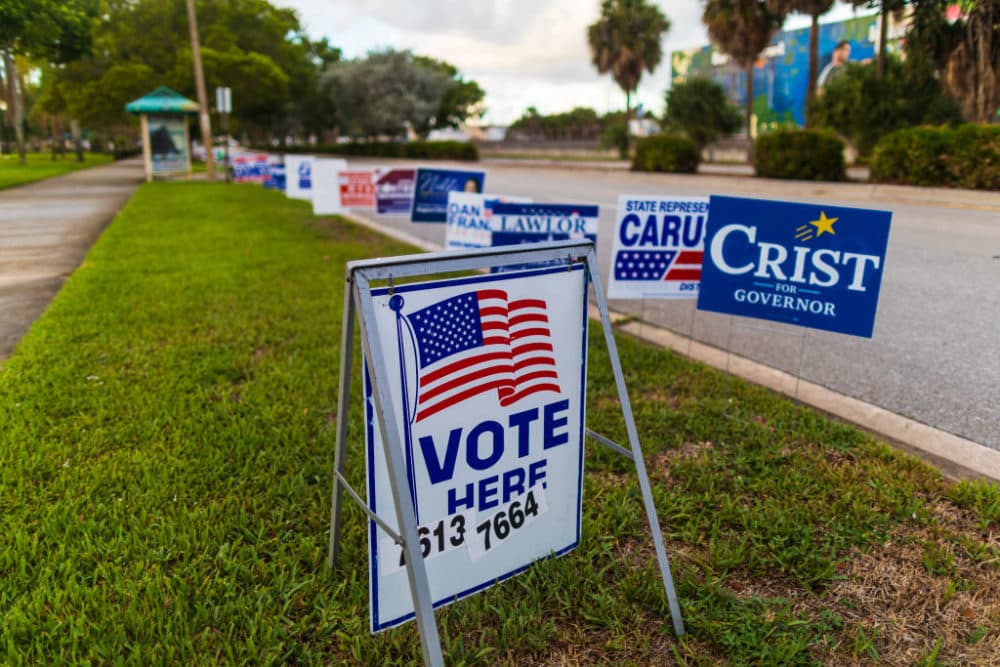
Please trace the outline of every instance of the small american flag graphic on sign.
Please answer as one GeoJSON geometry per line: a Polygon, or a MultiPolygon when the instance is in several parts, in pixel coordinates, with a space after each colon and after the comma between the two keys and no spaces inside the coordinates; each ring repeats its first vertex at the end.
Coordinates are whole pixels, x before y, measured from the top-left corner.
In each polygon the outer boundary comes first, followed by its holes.
{"type": "Polygon", "coordinates": [[[614,266],[614,276],[617,281],[700,281],[703,251],[653,250],[622,250],[617,253],[614,266]]]}
{"type": "Polygon", "coordinates": [[[487,289],[466,293],[437,302],[407,316],[415,337],[419,369],[416,418],[418,422],[477,395],[495,391],[501,406],[511,405],[525,397],[543,391],[560,392],[545,301],[538,299],[510,299],[505,290],[487,289]]]}

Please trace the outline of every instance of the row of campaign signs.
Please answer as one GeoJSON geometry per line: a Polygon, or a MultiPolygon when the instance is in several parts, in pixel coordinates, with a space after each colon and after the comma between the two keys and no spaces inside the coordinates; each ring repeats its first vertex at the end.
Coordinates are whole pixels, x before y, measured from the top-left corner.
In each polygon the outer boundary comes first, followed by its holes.
{"type": "MultiPolygon", "coordinates": [[[[615,219],[607,297],[614,299],[698,299],[697,309],[785,323],[864,337],[872,337],[888,238],[891,212],[722,196],[700,197],[621,195],[615,219]]],[[[350,168],[345,160],[288,155],[283,159],[251,153],[234,159],[235,180],[256,180],[285,191],[289,197],[311,200],[315,214],[334,214],[350,209],[408,217],[414,223],[445,224],[445,245],[450,251],[586,238],[597,242],[599,207],[583,203],[537,203],[524,197],[484,194],[485,171],[424,168],[350,168]]]]}
{"type": "MultiPolygon", "coordinates": [[[[512,577],[539,559],[572,551],[581,537],[589,278],[581,265],[535,266],[371,290],[373,320],[361,324],[378,332],[385,376],[365,372],[367,505],[386,525],[400,527],[393,500],[409,491],[433,608],[448,604],[512,577]],[[374,395],[388,395],[399,423],[382,425],[404,449],[406,489],[392,488],[374,395]]],[[[890,226],[889,212],[719,196],[701,197],[621,195],[610,244],[609,299],[697,298],[698,309],[757,318],[867,337],[872,336],[890,226]]],[[[485,171],[427,168],[356,168],[343,160],[294,155],[277,158],[247,154],[233,160],[235,180],[255,180],[312,203],[315,214],[334,214],[350,209],[408,217],[415,224],[443,224],[447,249],[459,250],[586,238],[598,242],[599,206],[578,202],[532,202],[529,198],[485,194],[485,171]]],[[[373,519],[368,524],[371,631],[378,632],[415,618],[403,547],[373,519]]]]}

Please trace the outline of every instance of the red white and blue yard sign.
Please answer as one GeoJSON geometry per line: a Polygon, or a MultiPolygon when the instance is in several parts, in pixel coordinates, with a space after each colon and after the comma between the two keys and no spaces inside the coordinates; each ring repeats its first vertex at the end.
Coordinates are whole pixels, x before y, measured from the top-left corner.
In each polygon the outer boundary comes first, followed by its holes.
{"type": "MultiPolygon", "coordinates": [[[[580,538],[586,361],[586,273],[582,264],[473,277],[371,290],[376,322],[389,372],[389,391],[402,423],[385,425],[396,430],[404,448],[408,488],[399,490],[412,498],[434,608],[468,596],[518,573],[542,557],[564,554],[576,546],[580,538]]],[[[415,615],[402,549],[374,522],[369,523],[371,626],[373,633],[401,624],[415,615]]],[[[370,380],[365,373],[368,506],[391,526],[398,527],[383,446],[375,416],[370,380]]]]}
{"type": "Polygon", "coordinates": [[[698,293],[709,204],[708,197],[672,197],[621,195],[618,204],[607,298],[637,299],[650,298],[696,298],[698,293]]]}

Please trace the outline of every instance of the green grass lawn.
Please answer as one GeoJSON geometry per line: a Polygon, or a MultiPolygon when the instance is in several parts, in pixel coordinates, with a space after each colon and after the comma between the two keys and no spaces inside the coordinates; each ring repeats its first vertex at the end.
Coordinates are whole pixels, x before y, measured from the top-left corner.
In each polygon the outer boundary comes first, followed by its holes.
{"type": "Polygon", "coordinates": [[[50,153],[27,153],[27,164],[21,165],[17,154],[3,154],[0,158],[0,190],[44,179],[85,168],[108,163],[112,161],[112,156],[105,154],[86,153],[84,162],[77,162],[75,154],[69,152],[59,160],[52,160],[50,153]]]}
{"type": "MultiPolygon", "coordinates": [[[[406,253],[409,248],[337,218],[314,218],[307,205],[251,185],[161,183],[141,186],[0,371],[0,664],[410,664],[421,655],[413,623],[373,637],[367,631],[367,561],[364,515],[348,502],[341,567],[325,569],[344,264],[350,259],[406,253]]],[[[636,481],[628,462],[595,445],[588,448],[582,544],[574,551],[436,613],[449,664],[988,664],[1000,654],[1000,497],[994,484],[946,482],[939,474],[854,429],[724,374],[623,336],[618,340],[689,635],[679,642],[673,637],[636,481]]],[[[592,329],[588,413],[593,430],[626,441],[601,335],[592,329]]],[[[348,477],[363,490],[362,418],[354,406],[348,477]]]]}

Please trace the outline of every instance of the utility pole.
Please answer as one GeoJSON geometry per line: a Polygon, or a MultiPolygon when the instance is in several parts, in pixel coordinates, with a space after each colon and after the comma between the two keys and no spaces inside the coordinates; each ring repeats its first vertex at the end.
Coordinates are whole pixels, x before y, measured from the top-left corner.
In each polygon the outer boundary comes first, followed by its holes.
{"type": "Polygon", "coordinates": [[[202,141],[205,148],[205,155],[207,178],[211,181],[215,179],[215,173],[214,150],[210,119],[207,104],[205,84],[201,58],[196,16],[194,5],[194,0],[186,0],[186,4],[189,22],[191,41],[192,54],[199,110],[200,128],[202,136],[202,141]]]}

